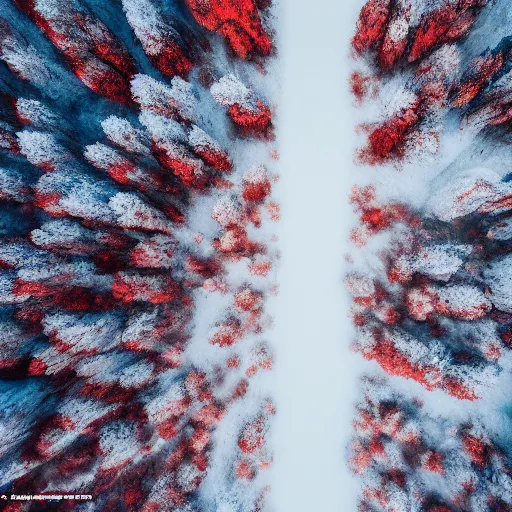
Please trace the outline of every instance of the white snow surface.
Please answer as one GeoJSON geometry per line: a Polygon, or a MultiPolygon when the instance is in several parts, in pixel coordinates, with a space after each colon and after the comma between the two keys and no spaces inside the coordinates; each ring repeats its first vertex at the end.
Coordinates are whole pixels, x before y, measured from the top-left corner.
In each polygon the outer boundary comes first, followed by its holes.
{"type": "Polygon", "coordinates": [[[362,172],[353,165],[355,138],[352,121],[354,113],[347,82],[350,74],[349,41],[362,3],[358,1],[342,2],[321,0],[312,8],[303,2],[282,1],[280,12],[280,47],[282,91],[279,107],[278,130],[281,158],[281,180],[276,194],[281,203],[280,246],[281,256],[279,276],[280,294],[273,306],[275,311],[276,383],[277,418],[273,428],[275,459],[272,500],[276,511],[312,512],[356,511],[359,485],[346,468],[344,450],[351,435],[359,373],[363,363],[349,349],[353,328],[348,315],[349,303],[343,287],[343,256],[349,247],[349,231],[354,222],[348,199],[354,176],[362,172]]]}

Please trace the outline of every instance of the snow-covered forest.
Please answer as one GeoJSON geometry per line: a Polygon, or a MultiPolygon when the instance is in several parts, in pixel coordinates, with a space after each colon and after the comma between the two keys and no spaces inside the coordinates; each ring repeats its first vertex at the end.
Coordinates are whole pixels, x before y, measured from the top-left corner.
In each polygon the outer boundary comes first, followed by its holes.
{"type": "Polygon", "coordinates": [[[275,141],[275,15],[269,1],[68,0],[6,0],[0,4],[0,401],[0,486],[11,510],[143,511],[263,510],[269,483],[266,474],[274,456],[266,438],[275,410],[269,377],[273,362],[273,348],[265,334],[270,324],[265,299],[275,293],[275,226],[280,214],[272,194],[278,157],[275,141]],[[93,500],[12,501],[11,494],[89,494],[93,500]]]}
{"type": "Polygon", "coordinates": [[[362,386],[349,457],[350,467],[364,482],[359,505],[362,511],[412,511],[463,512],[509,511],[512,506],[512,470],[510,396],[512,361],[512,324],[511,200],[509,134],[512,102],[510,84],[512,27],[508,2],[477,0],[443,1],[371,0],[363,4],[351,44],[354,60],[350,88],[360,114],[356,124],[360,142],[355,156],[363,177],[354,185],[350,201],[359,219],[350,236],[356,249],[351,252],[346,284],[352,298],[352,317],[356,330],[352,347],[370,364],[362,386]]]}
{"type": "Polygon", "coordinates": [[[0,4],[0,500],[0,510],[11,512],[67,511],[174,512],[506,512],[512,511],[512,162],[510,154],[512,111],[512,14],[508,0],[321,0],[314,4],[300,0],[3,0],[0,4]]]}

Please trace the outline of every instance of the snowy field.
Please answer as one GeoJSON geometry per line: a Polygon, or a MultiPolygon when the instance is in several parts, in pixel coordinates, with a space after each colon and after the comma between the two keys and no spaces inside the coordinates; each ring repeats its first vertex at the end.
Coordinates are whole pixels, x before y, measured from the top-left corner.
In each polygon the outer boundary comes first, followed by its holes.
{"type": "Polygon", "coordinates": [[[278,412],[273,433],[275,452],[273,496],[277,511],[326,511],[356,510],[358,483],[346,470],[344,450],[350,439],[359,374],[363,363],[349,350],[353,330],[348,315],[348,300],[343,285],[344,255],[349,249],[348,236],[354,217],[347,199],[356,174],[362,172],[352,164],[355,145],[353,126],[354,107],[348,92],[350,65],[348,56],[350,40],[361,2],[341,2],[322,0],[314,5],[284,0],[281,5],[280,59],[282,64],[282,86],[278,124],[281,159],[281,178],[278,189],[282,210],[280,229],[280,295],[273,305],[276,319],[275,339],[276,353],[275,377],[278,412]]]}

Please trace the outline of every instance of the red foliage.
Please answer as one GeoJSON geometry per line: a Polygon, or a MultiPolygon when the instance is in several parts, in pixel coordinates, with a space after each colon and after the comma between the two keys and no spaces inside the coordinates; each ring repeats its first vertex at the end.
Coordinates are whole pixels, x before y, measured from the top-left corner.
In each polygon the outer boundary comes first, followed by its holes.
{"type": "Polygon", "coordinates": [[[210,441],[211,435],[207,430],[203,429],[195,429],[192,435],[189,440],[189,447],[191,451],[195,453],[199,453],[203,451],[206,447],[210,441]]]}
{"type": "Polygon", "coordinates": [[[397,223],[402,223],[418,227],[419,221],[407,207],[398,203],[390,203],[380,204],[376,201],[375,186],[363,186],[365,187],[354,186],[351,191],[350,202],[360,217],[360,222],[364,230],[364,233],[353,232],[352,238],[360,247],[366,243],[366,238],[386,230],[393,225],[397,223]]]}
{"type": "Polygon", "coordinates": [[[86,85],[97,94],[119,103],[127,104],[132,102],[129,79],[113,69],[102,69],[101,72],[92,69],[91,62],[75,56],[68,56],[68,65],[76,76],[86,85]]]}
{"type": "Polygon", "coordinates": [[[263,418],[258,418],[258,419],[248,424],[244,429],[241,437],[239,440],[238,445],[241,451],[246,454],[250,454],[263,447],[265,443],[264,427],[265,427],[263,418]]]}
{"type": "Polygon", "coordinates": [[[391,342],[381,338],[371,352],[363,354],[366,360],[375,359],[379,364],[388,374],[409,378],[421,383],[426,389],[433,390],[432,385],[427,378],[425,368],[421,368],[417,363],[411,363],[406,356],[400,353],[391,342]]]}
{"type": "Polygon", "coordinates": [[[359,104],[367,96],[369,91],[370,77],[366,76],[359,72],[353,72],[350,78],[350,83],[351,91],[354,96],[359,104]]]}
{"type": "Polygon", "coordinates": [[[268,137],[272,128],[272,115],[269,107],[258,100],[257,103],[257,111],[250,110],[237,103],[229,106],[228,113],[231,118],[241,129],[243,134],[248,135],[258,135],[268,137]]]}
{"type": "Polygon", "coordinates": [[[37,207],[43,209],[51,215],[56,216],[65,216],[67,212],[57,207],[57,206],[62,196],[58,193],[44,193],[36,191],[35,193],[34,204],[37,207]]]}
{"type": "Polygon", "coordinates": [[[224,415],[224,409],[214,404],[208,404],[201,408],[194,416],[192,420],[195,424],[201,425],[205,428],[212,428],[216,426],[222,419],[224,415]]]}
{"type": "Polygon", "coordinates": [[[353,39],[352,45],[356,52],[361,53],[370,49],[376,49],[380,44],[386,33],[390,9],[391,0],[369,0],[361,10],[357,25],[356,34],[353,39]]]}
{"type": "Polygon", "coordinates": [[[472,64],[473,70],[469,77],[465,80],[456,88],[452,105],[455,107],[461,107],[467,104],[475,98],[484,87],[488,84],[490,79],[504,66],[504,57],[501,52],[494,56],[490,55],[483,57],[478,57],[472,64]]]}
{"type": "Polygon", "coordinates": [[[271,193],[271,184],[266,175],[253,180],[244,180],[244,186],[242,195],[244,200],[249,201],[260,202],[265,200],[267,196],[271,193]]]}
{"type": "Polygon", "coordinates": [[[152,146],[152,151],[155,158],[161,166],[172,171],[174,175],[180,179],[185,186],[201,190],[206,187],[207,180],[206,176],[198,173],[198,168],[195,161],[185,158],[181,159],[170,154],[163,148],[155,144],[152,146]]]}
{"type": "Polygon", "coordinates": [[[33,359],[30,363],[28,370],[28,374],[33,376],[44,375],[46,371],[47,367],[46,363],[44,361],[37,359],[33,359]]]}
{"type": "Polygon", "coordinates": [[[460,400],[466,400],[473,401],[479,398],[474,391],[470,389],[459,381],[454,378],[444,378],[443,385],[446,391],[451,395],[455,397],[460,400]]]}
{"type": "Polygon", "coordinates": [[[247,312],[255,309],[259,307],[262,302],[262,298],[261,294],[254,291],[249,288],[245,288],[235,293],[235,306],[238,310],[247,312]]]}
{"type": "Polygon", "coordinates": [[[91,398],[104,401],[107,403],[114,403],[127,402],[133,399],[135,395],[135,391],[126,389],[116,384],[111,385],[92,382],[86,382],[81,389],[80,393],[85,396],[91,398]]]}
{"type": "Polygon", "coordinates": [[[53,22],[44,18],[36,8],[36,0],[15,0],[16,5],[39,27],[56,47],[62,51],[72,71],[85,85],[98,94],[114,101],[122,103],[131,103],[130,81],[136,70],[135,63],[114,35],[108,31],[106,27],[97,20],[89,18],[78,12],[73,16],[73,20],[67,20],[63,23],[53,22]],[[87,32],[101,30],[102,34],[102,40],[98,40],[87,32]],[[69,29],[72,24],[76,27],[76,35],[69,29]],[[87,37],[79,37],[85,33],[87,37]]]}
{"type": "Polygon", "coordinates": [[[244,229],[236,227],[227,229],[221,237],[213,242],[213,247],[220,252],[227,254],[238,255],[251,255],[257,252],[261,249],[260,245],[251,241],[248,237],[247,231],[244,229]]]}
{"type": "Polygon", "coordinates": [[[465,451],[469,454],[473,462],[477,465],[482,468],[484,467],[487,461],[488,457],[487,453],[488,451],[486,444],[481,440],[475,437],[468,434],[463,435],[463,443],[465,451]]]}
{"type": "Polygon", "coordinates": [[[258,259],[249,265],[249,272],[254,276],[266,277],[269,272],[271,271],[272,267],[272,262],[267,260],[262,259],[258,259]]]}
{"type": "Polygon", "coordinates": [[[217,32],[226,38],[231,47],[241,58],[246,59],[256,54],[269,55],[272,47],[269,36],[263,29],[255,0],[186,0],[186,3],[197,22],[209,30],[217,32]]]}
{"type": "Polygon", "coordinates": [[[412,45],[408,58],[409,62],[413,62],[423,57],[438,45],[451,42],[461,38],[470,30],[481,8],[487,3],[486,0],[458,0],[453,3],[448,3],[443,6],[424,16],[416,33],[413,39],[412,45]]]}
{"type": "Polygon", "coordinates": [[[423,465],[426,470],[437,473],[442,474],[444,473],[442,456],[439,454],[434,452],[430,452],[428,456],[423,465]]]}
{"type": "Polygon", "coordinates": [[[410,6],[405,11],[400,7],[394,7],[399,10],[394,12],[391,18],[390,25],[397,21],[400,25],[407,24],[407,28],[403,34],[398,37],[389,30],[387,32],[378,56],[378,63],[382,70],[391,70],[404,54],[409,42],[408,37],[409,33],[410,11],[410,6]]]}
{"type": "Polygon", "coordinates": [[[210,278],[218,274],[221,269],[221,265],[216,260],[212,259],[200,259],[189,255],[187,258],[186,267],[188,271],[196,273],[206,278],[210,278]]]}
{"type": "Polygon", "coordinates": [[[125,302],[146,301],[156,304],[169,302],[177,298],[180,294],[180,290],[177,283],[167,276],[162,276],[163,283],[154,285],[151,278],[146,278],[142,276],[134,276],[117,273],[114,277],[114,282],[112,286],[112,292],[114,297],[125,302]]]}
{"type": "Polygon", "coordinates": [[[421,103],[418,99],[415,103],[404,109],[399,113],[394,115],[390,120],[385,122],[370,133],[368,140],[368,146],[359,152],[359,161],[372,165],[380,165],[391,159],[398,159],[403,158],[406,149],[407,137],[422,119],[421,103]]]}
{"type": "Polygon", "coordinates": [[[190,72],[193,67],[193,63],[191,61],[185,54],[177,42],[173,41],[169,36],[164,43],[164,48],[156,55],[152,55],[148,56],[151,62],[163,75],[171,77],[178,75],[181,76],[185,76],[190,72]]]}
{"type": "Polygon", "coordinates": [[[512,348],[512,329],[509,329],[501,335],[501,338],[506,345],[511,348],[512,348]]]}
{"type": "Polygon", "coordinates": [[[171,205],[167,205],[162,207],[162,210],[165,215],[173,222],[178,223],[176,224],[181,224],[185,222],[185,217],[183,213],[175,206],[171,205]]]}
{"type": "Polygon", "coordinates": [[[241,398],[245,396],[249,387],[249,382],[245,379],[241,379],[238,383],[235,388],[232,395],[232,400],[235,400],[241,398]]]}
{"type": "Polygon", "coordinates": [[[210,343],[214,345],[218,345],[221,347],[231,346],[240,340],[243,334],[241,330],[240,323],[237,319],[231,319],[223,323],[218,326],[210,340],[210,343]]]}
{"type": "Polygon", "coordinates": [[[415,380],[424,386],[427,390],[431,391],[436,388],[441,388],[451,395],[459,399],[472,401],[478,398],[474,391],[468,388],[461,382],[452,377],[444,377],[440,370],[427,364],[419,365],[421,364],[411,362],[407,357],[396,348],[394,344],[383,336],[379,336],[377,343],[371,350],[365,350],[362,355],[368,360],[376,360],[383,369],[390,375],[398,376],[415,380]]]}
{"type": "Polygon", "coordinates": [[[227,155],[220,151],[211,148],[207,146],[194,146],[194,150],[195,154],[201,158],[207,165],[218,171],[228,172],[232,170],[232,164],[227,155]]]}
{"type": "Polygon", "coordinates": [[[252,480],[256,476],[256,472],[250,461],[246,460],[242,460],[237,464],[236,471],[236,476],[241,480],[248,480],[246,481],[252,480]]]}

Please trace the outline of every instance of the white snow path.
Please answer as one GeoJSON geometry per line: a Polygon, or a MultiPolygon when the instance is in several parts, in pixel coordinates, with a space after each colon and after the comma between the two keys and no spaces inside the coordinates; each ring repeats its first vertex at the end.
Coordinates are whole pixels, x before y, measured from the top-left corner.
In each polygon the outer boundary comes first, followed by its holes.
{"type": "Polygon", "coordinates": [[[276,195],[281,200],[282,218],[279,228],[281,256],[279,276],[280,294],[271,306],[275,317],[274,343],[276,348],[275,382],[278,413],[273,430],[274,461],[271,502],[276,512],[355,512],[358,483],[348,473],[345,463],[345,451],[350,435],[361,362],[349,349],[352,327],[347,315],[349,306],[343,287],[343,256],[349,249],[347,241],[353,217],[348,201],[348,195],[357,170],[353,164],[354,141],[351,100],[347,91],[349,71],[348,44],[361,3],[357,1],[318,0],[312,4],[303,0],[282,0],[280,13],[281,41],[279,52],[281,64],[282,95],[279,104],[278,134],[281,157],[281,179],[276,195]]]}

